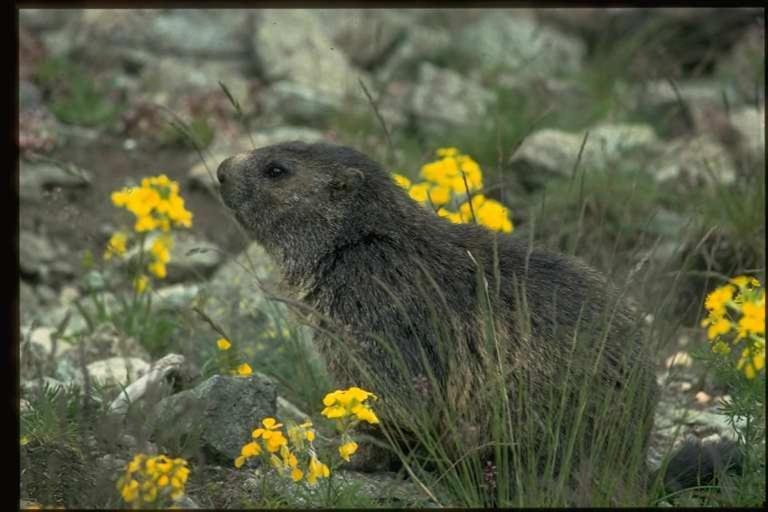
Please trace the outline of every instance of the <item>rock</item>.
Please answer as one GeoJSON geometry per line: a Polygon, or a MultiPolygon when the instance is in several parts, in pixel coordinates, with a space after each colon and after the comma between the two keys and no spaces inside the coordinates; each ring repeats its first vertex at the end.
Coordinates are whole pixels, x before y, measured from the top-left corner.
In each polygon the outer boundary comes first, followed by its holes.
{"type": "Polygon", "coordinates": [[[408,36],[409,30],[414,30],[412,16],[406,13],[387,9],[332,9],[316,11],[315,16],[319,19],[321,28],[324,32],[345,54],[351,63],[363,69],[370,70],[380,66],[397,48],[408,36]]]}
{"type": "Polygon", "coordinates": [[[241,62],[217,61],[207,61],[199,59],[171,57],[160,57],[149,62],[141,71],[140,88],[142,94],[154,94],[160,92],[176,95],[207,91],[221,91],[219,81],[223,82],[237,100],[244,104],[248,104],[250,99],[248,82],[243,76],[244,70],[241,62]]]}
{"type": "Polygon", "coordinates": [[[65,248],[60,244],[54,244],[48,239],[28,231],[21,231],[19,240],[20,268],[22,276],[40,282],[51,282],[71,279],[75,274],[74,269],[64,258],[65,248]]]}
{"type": "Polygon", "coordinates": [[[357,75],[347,61],[345,55],[325,33],[321,27],[321,23],[313,11],[305,10],[262,9],[257,16],[251,46],[254,58],[264,77],[271,81],[284,80],[316,91],[324,97],[335,97],[342,98],[357,88],[357,75]]]}
{"type": "Polygon", "coordinates": [[[33,83],[27,80],[22,79],[19,83],[19,107],[20,111],[37,109],[41,107],[42,103],[42,94],[39,88],[33,83]]]}
{"type": "Polygon", "coordinates": [[[731,113],[730,120],[734,128],[738,133],[741,138],[741,146],[746,153],[752,157],[765,160],[765,112],[764,108],[760,109],[753,107],[744,107],[731,113]]]}
{"type": "Polygon", "coordinates": [[[276,393],[274,381],[258,373],[246,378],[216,375],[190,390],[175,394],[160,401],[154,408],[150,421],[159,444],[163,445],[185,437],[192,443],[223,464],[230,465],[240,453],[241,447],[251,439],[251,432],[262,418],[276,416],[276,393]]]}
{"type": "MultiPolygon", "coordinates": [[[[395,47],[391,54],[382,65],[375,70],[375,75],[379,83],[386,84],[399,80],[412,81],[419,64],[442,53],[448,52],[454,36],[450,31],[442,27],[421,24],[416,28],[411,28],[406,31],[404,41],[395,47]]],[[[413,21],[407,14],[406,23],[413,23],[413,21]]]]}
{"type": "Polygon", "coordinates": [[[55,359],[63,356],[72,351],[75,347],[70,343],[62,339],[53,339],[56,329],[51,327],[39,327],[31,331],[27,340],[30,350],[32,350],[36,358],[41,360],[50,358],[55,359]]]}
{"type": "Polygon", "coordinates": [[[431,124],[441,126],[447,123],[455,125],[482,125],[490,119],[488,113],[491,105],[495,100],[495,95],[478,84],[465,78],[460,74],[452,70],[438,68],[429,63],[425,62],[419,68],[418,80],[410,95],[409,102],[409,112],[418,117],[420,125],[427,127],[431,124]]]}
{"type": "MultiPolygon", "coordinates": [[[[547,181],[555,177],[570,178],[578,159],[581,146],[584,141],[585,133],[572,133],[551,129],[544,129],[533,133],[525,139],[510,160],[509,170],[519,177],[522,184],[530,190],[542,187],[547,181]]],[[[645,125],[623,124],[603,124],[591,128],[582,152],[579,167],[583,172],[593,169],[604,169],[631,155],[652,152],[658,141],[653,129],[645,125]]]]}
{"type": "Polygon", "coordinates": [[[205,57],[222,59],[243,57],[247,51],[244,38],[249,29],[251,13],[245,10],[204,10],[180,9],[162,10],[144,9],[122,10],[87,9],[72,30],[75,36],[75,46],[86,55],[106,61],[111,59],[143,65],[149,63],[160,55],[205,57]]]}
{"type": "Polygon", "coordinates": [[[81,355],[85,357],[86,363],[115,356],[138,358],[144,360],[150,360],[148,352],[135,338],[121,334],[110,322],[95,326],[93,333],[82,334],[79,343],[83,345],[83,351],[78,350],[68,354],[68,358],[76,365],[81,365],[80,359],[81,355]]]}
{"type": "Polygon", "coordinates": [[[736,93],[727,84],[706,80],[672,82],[668,80],[642,82],[627,93],[631,100],[630,108],[633,115],[652,123],[669,136],[678,136],[694,133],[718,133],[727,119],[726,100],[733,101],[736,93]]]}
{"type": "MultiPolygon", "coordinates": [[[[275,290],[276,270],[272,261],[256,242],[250,244],[248,249],[220,267],[201,291],[197,300],[198,307],[207,315],[215,320],[233,341],[248,340],[239,347],[245,355],[256,357],[259,352],[269,347],[270,356],[278,357],[284,348],[278,341],[288,328],[296,329],[308,342],[309,338],[308,329],[298,325],[282,302],[268,298],[267,292],[278,295],[275,290]]],[[[209,326],[201,321],[192,328],[192,335],[206,336],[210,340],[209,326]]],[[[306,350],[312,350],[309,342],[306,350]]]]}
{"type": "Polygon", "coordinates": [[[171,259],[167,266],[167,277],[166,282],[172,283],[188,280],[202,280],[210,276],[213,272],[222,262],[222,250],[214,243],[199,239],[185,232],[178,232],[174,237],[173,246],[171,250],[171,259]]]}
{"type": "Polygon", "coordinates": [[[266,114],[277,115],[282,119],[289,123],[317,125],[333,114],[341,110],[344,105],[344,98],[336,93],[327,93],[311,86],[286,80],[281,80],[272,84],[262,97],[262,105],[266,114]]]}
{"type": "Polygon", "coordinates": [[[73,306],[76,301],[81,297],[79,290],[73,286],[63,286],[59,294],[58,300],[62,305],[67,306],[73,306]]]}
{"type": "Polygon", "coordinates": [[[147,373],[126,387],[109,406],[109,411],[113,413],[124,414],[130,405],[154,392],[153,399],[158,400],[165,394],[172,392],[174,387],[180,387],[194,379],[194,372],[186,364],[184,356],[177,354],[168,354],[152,364],[147,373]]]}
{"type": "MultiPolygon", "coordinates": [[[[62,137],[60,124],[43,104],[35,108],[19,110],[19,146],[22,158],[33,154],[43,154],[51,152],[59,143],[62,137]]],[[[22,198],[28,198],[23,194],[28,194],[29,190],[22,188],[20,192],[22,198]]]]}
{"type": "Polygon", "coordinates": [[[720,57],[716,65],[717,74],[729,80],[734,86],[741,100],[750,104],[764,104],[765,98],[765,29],[764,24],[756,21],[763,16],[755,16],[755,22],[743,32],[740,38],[733,46],[727,54],[720,57]]]}
{"type": "MultiPolygon", "coordinates": [[[[204,280],[219,266],[222,260],[221,249],[215,244],[198,238],[187,232],[180,231],[173,235],[173,242],[170,252],[170,259],[166,265],[167,276],[157,283],[176,283],[189,280],[204,280]]],[[[139,249],[137,245],[126,252],[120,260],[120,266],[127,267],[135,263],[139,257],[139,249]]],[[[148,263],[152,260],[147,259],[154,241],[160,235],[148,236],[144,242],[144,261],[148,263]]]]}
{"type": "MultiPolygon", "coordinates": [[[[438,505],[426,497],[422,489],[414,482],[401,479],[394,473],[385,471],[373,473],[367,473],[351,470],[343,467],[334,471],[334,484],[339,486],[340,492],[353,492],[358,496],[362,496],[372,501],[378,506],[398,508],[430,508],[438,505]]],[[[322,486],[298,490],[293,486],[286,485],[282,490],[288,494],[295,507],[300,508],[310,507],[322,498],[322,486]]]]}
{"type": "Polygon", "coordinates": [[[58,187],[65,188],[79,188],[88,187],[92,180],[89,172],[72,164],[64,163],[46,159],[34,162],[22,158],[20,162],[19,183],[21,197],[29,200],[42,201],[44,192],[58,187]]]}
{"type": "Polygon", "coordinates": [[[40,306],[40,300],[36,294],[33,287],[28,284],[24,281],[20,280],[19,283],[20,288],[19,291],[19,302],[20,324],[29,324],[32,315],[37,311],[40,306]]]}
{"type": "Polygon", "coordinates": [[[276,405],[276,416],[282,420],[290,420],[300,424],[305,422],[311,419],[310,416],[305,413],[293,404],[281,396],[278,395],[276,405]]]}
{"type": "Polygon", "coordinates": [[[19,21],[19,25],[27,29],[35,31],[47,31],[59,29],[63,27],[73,19],[81,16],[83,10],[69,9],[55,9],[51,8],[37,9],[25,8],[18,11],[19,21]]]}
{"type": "Polygon", "coordinates": [[[669,369],[670,368],[677,367],[690,368],[693,364],[693,360],[687,352],[682,351],[674,354],[666,359],[665,363],[665,367],[669,369]]]}
{"type": "Polygon", "coordinates": [[[174,312],[192,305],[197,297],[201,287],[197,285],[178,284],[160,288],[154,291],[153,300],[153,306],[156,312],[168,311],[169,312],[174,312]]]}
{"type": "Polygon", "coordinates": [[[691,138],[681,138],[675,139],[664,145],[660,155],[656,161],[647,167],[653,174],[654,179],[659,183],[665,183],[675,181],[686,187],[696,187],[714,184],[728,185],[734,182],[736,178],[736,170],[732,159],[727,149],[710,135],[703,135],[691,138]]]}
{"type": "Polygon", "coordinates": [[[695,399],[697,403],[704,405],[708,404],[712,399],[710,395],[703,391],[699,391],[695,396],[695,399]]]}
{"type": "MultiPolygon", "coordinates": [[[[50,308],[40,309],[34,312],[31,318],[42,325],[49,325],[58,326],[63,325],[62,335],[66,337],[77,336],[88,330],[88,323],[81,313],[75,307],[60,305],[56,305],[50,308]]],[[[88,308],[93,306],[85,306],[88,308]]]]}
{"type": "Polygon", "coordinates": [[[547,77],[555,75],[559,76],[573,74],[581,69],[586,50],[584,43],[579,39],[559,32],[545,25],[538,23],[535,17],[524,11],[512,10],[490,10],[484,10],[478,20],[470,23],[457,33],[454,46],[458,59],[464,58],[472,62],[473,69],[477,69],[482,73],[494,73],[500,70],[506,70],[530,77],[547,77]]]}
{"type": "MultiPolygon", "coordinates": [[[[94,385],[103,387],[114,386],[122,387],[132,382],[149,370],[149,364],[145,361],[135,357],[113,357],[88,364],[86,368],[90,379],[90,385],[94,385]]],[[[80,371],[75,379],[79,386],[83,387],[85,384],[85,379],[80,371]]]]}
{"type": "Polygon", "coordinates": [[[29,396],[33,395],[39,392],[40,389],[47,388],[52,391],[61,392],[65,391],[68,385],[59,380],[49,377],[43,377],[35,379],[21,381],[21,389],[24,395],[29,396]]]}

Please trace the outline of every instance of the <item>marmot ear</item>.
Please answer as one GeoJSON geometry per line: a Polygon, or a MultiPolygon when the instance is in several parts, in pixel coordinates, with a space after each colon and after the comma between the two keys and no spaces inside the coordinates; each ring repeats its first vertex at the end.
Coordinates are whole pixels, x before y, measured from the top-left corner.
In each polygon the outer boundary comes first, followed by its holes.
{"type": "Polygon", "coordinates": [[[330,183],[330,188],[333,195],[340,193],[344,193],[355,189],[360,186],[364,178],[364,173],[360,169],[349,167],[345,167],[338,172],[332,179],[330,183]]]}

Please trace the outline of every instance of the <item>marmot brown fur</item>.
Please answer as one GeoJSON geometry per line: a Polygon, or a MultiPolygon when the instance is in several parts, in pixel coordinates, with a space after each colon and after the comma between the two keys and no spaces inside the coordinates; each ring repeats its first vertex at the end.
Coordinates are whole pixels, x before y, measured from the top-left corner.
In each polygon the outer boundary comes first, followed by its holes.
{"type": "MultiPolygon", "coordinates": [[[[568,378],[574,380],[572,400],[590,378],[585,420],[631,378],[636,379],[630,403],[615,403],[617,427],[647,443],[657,394],[651,359],[631,308],[601,274],[576,259],[532,248],[529,243],[473,224],[453,224],[414,202],[377,163],[351,148],[319,143],[287,142],[230,157],[218,169],[222,198],[246,230],[265,248],[281,269],[285,288],[293,299],[311,308],[323,329],[315,338],[339,386],[356,385],[376,392],[384,401],[395,397],[404,407],[435,408],[434,400],[448,400],[467,425],[475,425],[477,444],[483,443],[490,405],[477,401],[483,387],[501,374],[511,401],[517,404],[521,393],[526,393],[527,413],[516,409],[529,425],[548,416],[535,407],[547,407],[568,378]],[[424,382],[438,382],[439,391],[424,389],[424,382]]],[[[574,428],[570,417],[564,418],[562,429],[574,428]]],[[[588,433],[577,441],[588,451],[588,433]]]]}

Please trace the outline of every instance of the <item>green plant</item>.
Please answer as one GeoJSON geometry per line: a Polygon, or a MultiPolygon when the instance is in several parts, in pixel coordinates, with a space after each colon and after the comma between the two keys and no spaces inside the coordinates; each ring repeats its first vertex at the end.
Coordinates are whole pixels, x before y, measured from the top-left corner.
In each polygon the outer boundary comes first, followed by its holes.
{"type": "Polygon", "coordinates": [[[51,91],[50,109],[64,123],[87,126],[98,126],[111,122],[124,107],[110,99],[103,91],[101,84],[93,81],[84,68],[65,58],[55,57],[47,60],[42,63],[36,73],[36,79],[42,86],[51,91]]]}

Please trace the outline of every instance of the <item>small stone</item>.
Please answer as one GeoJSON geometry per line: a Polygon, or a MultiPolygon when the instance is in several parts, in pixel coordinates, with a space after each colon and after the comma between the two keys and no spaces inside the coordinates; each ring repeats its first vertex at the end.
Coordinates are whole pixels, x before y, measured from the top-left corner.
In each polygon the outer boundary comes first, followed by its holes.
{"type": "Polygon", "coordinates": [[[699,391],[695,396],[696,401],[701,404],[708,404],[712,398],[710,395],[703,391],[699,391]]]}
{"type": "Polygon", "coordinates": [[[679,367],[689,368],[692,366],[693,362],[690,356],[687,352],[680,351],[666,359],[665,364],[666,368],[679,367]]]}

